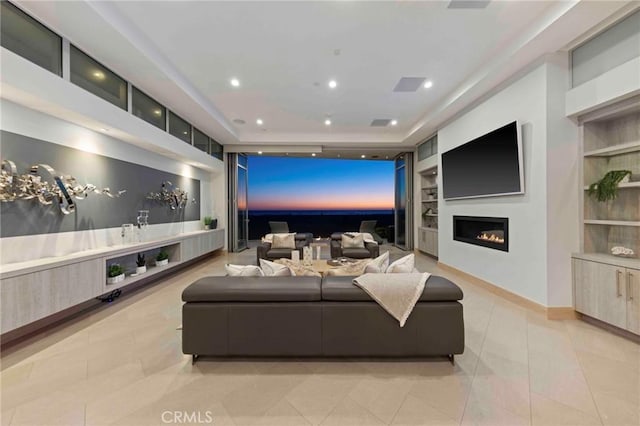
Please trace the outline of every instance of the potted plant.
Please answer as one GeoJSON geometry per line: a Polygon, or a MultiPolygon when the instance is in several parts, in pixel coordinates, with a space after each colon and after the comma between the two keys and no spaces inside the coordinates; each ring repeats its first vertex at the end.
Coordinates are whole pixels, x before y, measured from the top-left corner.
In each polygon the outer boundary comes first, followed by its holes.
{"type": "Polygon", "coordinates": [[[168,264],[169,260],[169,256],[165,249],[166,248],[162,248],[156,257],[156,266],[163,266],[168,264]]]}
{"type": "Polygon", "coordinates": [[[146,261],[145,256],[146,255],[138,253],[136,263],[137,267],[136,270],[136,274],[142,274],[146,272],[146,261]]]}
{"type": "Polygon", "coordinates": [[[107,284],[112,284],[123,281],[125,277],[124,269],[120,264],[115,263],[110,265],[108,269],[107,276],[107,284]]]}
{"type": "Polygon", "coordinates": [[[608,172],[598,181],[591,184],[588,189],[588,196],[595,196],[598,201],[603,202],[616,199],[617,195],[618,184],[623,181],[628,181],[629,177],[631,176],[632,172],[628,170],[613,170],[608,172]]]}
{"type": "Polygon", "coordinates": [[[206,230],[207,230],[211,229],[212,217],[210,216],[205,216],[204,219],[204,226],[206,230]]]}

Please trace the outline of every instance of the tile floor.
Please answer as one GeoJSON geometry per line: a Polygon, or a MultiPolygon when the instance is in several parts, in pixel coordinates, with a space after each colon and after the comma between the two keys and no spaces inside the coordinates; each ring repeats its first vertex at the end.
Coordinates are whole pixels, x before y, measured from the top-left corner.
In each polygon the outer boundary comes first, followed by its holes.
{"type": "MultiPolygon", "coordinates": [[[[448,276],[463,288],[467,348],[454,367],[444,359],[401,361],[357,360],[349,361],[307,360],[203,360],[192,366],[189,358],[180,352],[181,291],[194,280],[205,275],[224,274],[223,263],[254,263],[255,249],[238,254],[219,255],[98,310],[3,353],[1,378],[1,425],[160,425],[165,424],[264,425],[473,425],[640,425],[640,346],[581,321],[551,321],[438,269],[435,262],[426,256],[417,256],[417,266],[420,270],[448,276]]],[[[392,248],[392,260],[403,254],[392,248]]]]}

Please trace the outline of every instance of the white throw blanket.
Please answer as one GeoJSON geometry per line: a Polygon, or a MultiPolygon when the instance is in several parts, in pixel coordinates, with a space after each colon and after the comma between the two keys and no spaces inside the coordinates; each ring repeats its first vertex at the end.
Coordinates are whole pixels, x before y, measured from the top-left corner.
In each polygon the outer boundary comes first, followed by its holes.
{"type": "Polygon", "coordinates": [[[393,273],[389,274],[373,273],[368,273],[354,279],[353,283],[361,288],[392,316],[399,321],[400,327],[404,326],[406,321],[424,290],[425,284],[430,276],[430,273],[393,273]]]}
{"type": "Polygon", "coordinates": [[[363,237],[364,242],[367,243],[378,244],[370,233],[349,232],[348,232],[344,233],[349,236],[354,237],[361,234],[363,237]]]}

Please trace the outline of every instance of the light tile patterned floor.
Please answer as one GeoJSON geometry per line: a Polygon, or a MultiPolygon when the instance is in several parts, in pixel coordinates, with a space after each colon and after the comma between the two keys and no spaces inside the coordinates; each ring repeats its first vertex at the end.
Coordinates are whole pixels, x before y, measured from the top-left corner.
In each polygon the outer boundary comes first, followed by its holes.
{"type": "MultiPolygon", "coordinates": [[[[541,315],[504,300],[438,268],[432,259],[418,255],[417,268],[449,277],[463,288],[467,348],[454,367],[443,359],[400,362],[367,360],[343,361],[322,360],[277,361],[203,360],[192,366],[189,358],[181,353],[180,324],[181,307],[180,294],[189,283],[202,276],[224,274],[224,262],[255,263],[255,248],[239,254],[220,255],[131,295],[3,353],[1,378],[1,425],[161,425],[173,420],[173,412],[201,415],[188,419],[193,423],[208,421],[207,413],[216,425],[462,425],[640,425],[640,346],[581,321],[548,321],[541,315]]],[[[392,247],[392,260],[404,254],[392,247]]]]}

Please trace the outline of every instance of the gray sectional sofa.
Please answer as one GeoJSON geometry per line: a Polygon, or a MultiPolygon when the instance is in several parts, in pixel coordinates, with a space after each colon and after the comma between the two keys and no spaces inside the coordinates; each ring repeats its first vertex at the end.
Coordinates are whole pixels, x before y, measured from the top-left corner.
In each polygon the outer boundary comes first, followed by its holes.
{"type": "Polygon", "coordinates": [[[463,293],[459,287],[443,277],[431,276],[427,282],[425,289],[403,328],[360,288],[352,284],[353,277],[205,277],[191,284],[183,291],[183,353],[192,355],[194,363],[198,356],[317,357],[402,357],[447,356],[453,362],[453,356],[464,352],[464,331],[462,299],[463,293]]]}

